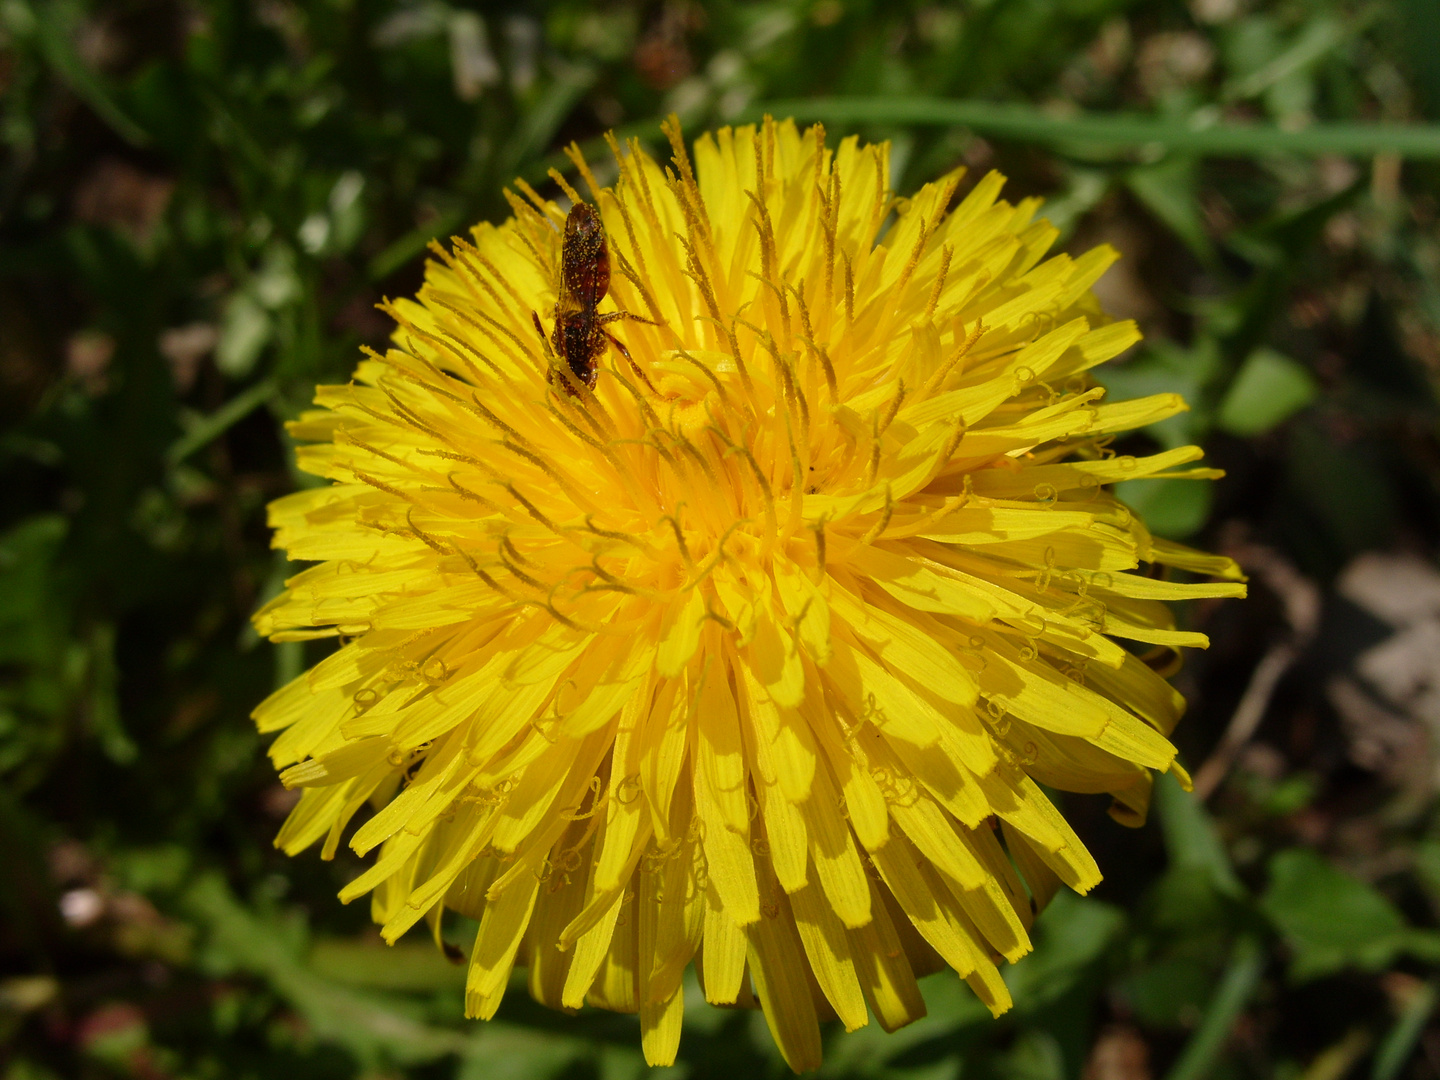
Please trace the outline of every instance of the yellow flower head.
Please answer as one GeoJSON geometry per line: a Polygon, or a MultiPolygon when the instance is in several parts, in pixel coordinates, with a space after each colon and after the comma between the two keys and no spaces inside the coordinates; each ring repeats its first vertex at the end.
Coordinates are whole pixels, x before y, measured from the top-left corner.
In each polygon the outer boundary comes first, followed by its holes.
{"type": "Polygon", "coordinates": [[[992,172],[952,208],[960,171],[899,200],[888,189],[888,148],[772,122],[702,136],[691,160],[672,121],[673,165],[611,142],[617,178],[608,188],[573,154],[608,237],[609,283],[582,298],[561,263],[567,213],[521,184],[512,219],[439,248],[417,299],[394,302],[394,348],[360,362],[351,385],[320,387],[315,410],[293,424],[301,467],[333,482],[271,504],[276,547],[312,562],[255,621],[275,641],[338,636],[339,649],[255,710],[285,784],[305,790],[276,843],[292,854],[322,839],[329,857],[358,809],[374,807],[349,844],[379,857],[340,897],[366,894],[389,941],[425,918],[437,935],[446,909],[480,921],[467,980],[467,1013],[490,1018],[519,963],[540,1003],[639,1012],[647,1061],[672,1062],[680,1037],[683,974],[692,961],[709,1002],[758,1005],[793,1069],[819,1065],[821,1018],[894,1029],[924,1014],[916,977],[949,965],[997,1015],[1010,1004],[995,964],[1027,953],[1032,919],[1061,883],[1083,892],[1100,880],[1097,865],[1039,787],[1110,794],[1119,821],[1143,820],[1154,770],[1180,772],[1167,737],[1184,704],[1154,667],[1204,636],[1177,630],[1163,600],[1243,594],[1233,563],[1157,539],[1104,485],[1140,476],[1210,477],[1193,446],[1143,458],[1114,456],[1110,438],[1186,408],[1174,394],[1109,404],[1086,373],[1139,339],[1133,323],[1108,321],[1089,290],[1117,253],[1045,256],[1057,234],[1030,199],[1011,206],[992,172]],[[552,329],[599,301],[594,358],[552,329]],[[1217,584],[1173,584],[1140,563],[1232,578],[1217,584]]]}

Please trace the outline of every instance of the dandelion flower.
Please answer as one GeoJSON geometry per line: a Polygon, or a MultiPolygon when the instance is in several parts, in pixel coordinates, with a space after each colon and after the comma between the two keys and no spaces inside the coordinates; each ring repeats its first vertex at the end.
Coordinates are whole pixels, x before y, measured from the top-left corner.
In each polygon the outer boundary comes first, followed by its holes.
{"type": "Polygon", "coordinates": [[[895,1029],[925,1014],[916,978],[949,965],[996,1015],[1011,1003],[996,966],[1028,952],[1032,918],[1062,884],[1084,893],[1101,879],[1095,862],[1040,787],[1110,795],[1121,823],[1143,821],[1155,771],[1181,772],[1167,737],[1184,705],[1156,668],[1204,636],[1177,629],[1164,600],[1243,595],[1234,564],[1154,537],[1105,485],[1136,477],[1212,477],[1193,446],[1136,459],[1107,449],[1112,437],[1184,410],[1175,394],[1108,403],[1087,372],[1139,340],[1134,324],[1106,319],[1089,288],[1117,256],[1111,248],[1045,257],[1057,234],[1030,198],[1011,206],[992,172],[955,203],[960,171],[899,200],[888,189],[888,148],[774,122],[714,132],[687,149],[672,117],[670,165],[611,140],[616,180],[604,189],[577,151],[571,155],[607,234],[611,277],[597,311],[639,316],[608,322],[590,388],[552,347],[566,211],[519,182],[511,219],[435,248],[417,299],[393,302],[394,347],[361,361],[350,385],[320,387],[313,410],[291,425],[302,468],[332,482],[273,502],[274,545],[309,567],[255,618],[275,641],[337,637],[339,648],[255,710],[285,784],[304,790],[276,843],[292,854],[320,841],[329,858],[361,807],[374,809],[348,842],[375,862],[339,895],[371,895],[372,914],[391,942],[423,919],[438,937],[447,909],[479,921],[465,988],[468,1015],[491,1018],[519,964],[540,1003],[638,1013],[648,1062],[671,1063],[680,1039],[683,973],[692,962],[710,1003],[758,1006],[792,1069],[820,1064],[820,1019],[895,1029]],[[1230,580],[1181,585],[1149,570],[1169,567],[1230,580]]]}

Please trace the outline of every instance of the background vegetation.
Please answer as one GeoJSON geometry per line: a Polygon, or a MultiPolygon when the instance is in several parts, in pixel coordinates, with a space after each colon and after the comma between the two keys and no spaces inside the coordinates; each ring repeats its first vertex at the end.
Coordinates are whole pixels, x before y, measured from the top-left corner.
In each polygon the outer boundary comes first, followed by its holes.
{"type": "MultiPolygon", "coordinates": [[[[287,573],[269,550],[262,506],[299,483],[280,423],[388,332],[373,303],[417,288],[425,242],[506,211],[500,188],[518,174],[540,183],[559,146],[612,128],[654,139],[657,117],[674,108],[693,132],[789,101],[843,130],[896,140],[894,187],[903,193],[958,163],[1006,171],[1014,194],[1042,193],[1069,250],[1113,242],[1127,257],[1100,285],[1110,309],[1142,321],[1148,342],[1105,377],[1120,393],[1182,389],[1194,411],[1136,438],[1131,447],[1201,440],[1227,480],[1128,492],[1161,531],[1237,555],[1255,580],[1251,601],[1195,605],[1184,616],[1215,641],[1178,676],[1193,708],[1177,734],[1201,798],[1162,784],[1147,828],[1123,831],[1091,797],[1064,801],[1108,876],[1092,898],[1060,898],[1040,923],[1037,953],[1008,972],[1017,1008],[995,1023],[950,976],[926,980],[931,1016],[897,1035],[832,1033],[824,1073],[835,1077],[970,1078],[1422,1077],[1440,1075],[1440,815],[1440,577],[1432,567],[1440,532],[1440,253],[1437,131],[1385,136],[1374,123],[1440,120],[1440,10],[1432,0],[1056,0],[515,3],[478,9],[427,0],[0,0],[0,1077],[630,1079],[644,1070],[631,1017],[546,1014],[517,991],[488,1027],[460,1021],[462,972],[424,943],[379,947],[364,910],[333,899],[356,862],[281,858],[269,843],[288,807],[246,714],[314,656],[257,642],[246,618],[287,573]]],[[[783,1070],[757,1015],[690,1008],[676,1076],[746,1078],[783,1070]]]]}

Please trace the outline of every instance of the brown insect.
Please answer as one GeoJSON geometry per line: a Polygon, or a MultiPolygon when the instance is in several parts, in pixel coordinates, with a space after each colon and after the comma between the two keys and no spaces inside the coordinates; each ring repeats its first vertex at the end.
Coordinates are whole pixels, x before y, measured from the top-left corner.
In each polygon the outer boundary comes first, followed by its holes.
{"type": "MultiPolygon", "coordinates": [[[[567,216],[562,244],[560,281],[554,312],[554,326],[549,340],[556,355],[564,360],[576,380],[593,390],[597,377],[597,362],[608,346],[613,345],[649,386],[649,381],[621,342],[606,329],[609,324],[626,319],[654,325],[650,320],[626,311],[598,314],[597,307],[609,291],[610,265],[607,236],[598,210],[586,203],[577,201],[567,216]]],[[[532,313],[537,330],[545,337],[538,315],[532,313]]],[[[564,389],[573,393],[568,381],[561,376],[558,380],[564,389]]],[[[552,373],[551,380],[557,382],[557,373],[552,373]]]]}

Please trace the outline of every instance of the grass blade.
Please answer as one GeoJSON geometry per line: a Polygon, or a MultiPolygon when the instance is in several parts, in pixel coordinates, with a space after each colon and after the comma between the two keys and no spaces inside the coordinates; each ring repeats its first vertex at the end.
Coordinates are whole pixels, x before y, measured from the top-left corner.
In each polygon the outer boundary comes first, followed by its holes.
{"type": "Polygon", "coordinates": [[[190,455],[205,446],[248,415],[256,408],[268,402],[278,390],[273,379],[265,379],[244,390],[213,412],[201,418],[183,435],[169,446],[166,456],[167,463],[173,466],[178,464],[190,455]]]}
{"type": "Polygon", "coordinates": [[[1063,144],[1118,150],[1150,148],[1209,156],[1254,157],[1279,153],[1361,155],[1387,153],[1413,159],[1440,159],[1440,125],[1381,123],[1317,123],[1301,129],[1285,130],[1271,125],[1224,122],[1197,115],[1191,122],[1127,114],[1052,116],[1026,105],[919,98],[848,97],[777,101],[750,110],[754,117],[763,114],[844,125],[861,123],[964,127],[986,136],[1052,145],[1063,144]]]}
{"type": "Polygon", "coordinates": [[[1405,1005],[1394,1025],[1386,1035],[1377,1052],[1370,1080],[1395,1080],[1409,1058],[1440,998],[1440,992],[1433,981],[1423,985],[1405,1005]]]}
{"type": "Polygon", "coordinates": [[[1259,984],[1265,961],[1265,953],[1258,941],[1248,936],[1237,940],[1219,986],[1207,1006],[1201,1022],[1170,1071],[1166,1080],[1204,1080],[1216,1066],[1236,1020],[1259,984]]]}

